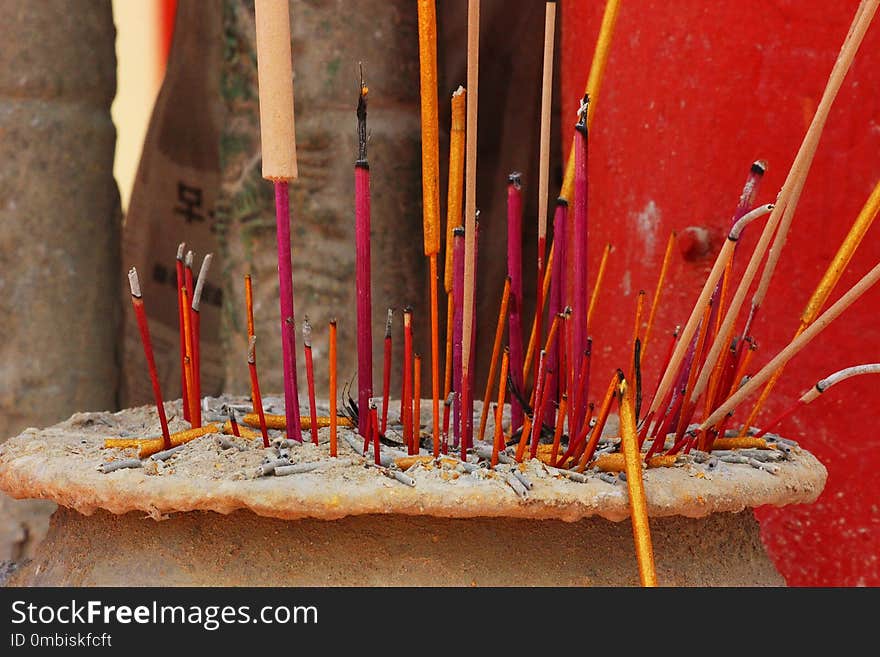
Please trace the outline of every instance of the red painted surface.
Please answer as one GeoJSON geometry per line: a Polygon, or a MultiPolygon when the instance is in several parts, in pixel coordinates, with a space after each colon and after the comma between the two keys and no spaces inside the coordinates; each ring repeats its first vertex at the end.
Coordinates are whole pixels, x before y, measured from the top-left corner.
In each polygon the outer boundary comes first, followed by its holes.
{"type": "MultiPolygon", "coordinates": [[[[594,273],[605,241],[615,244],[594,326],[594,372],[608,372],[621,365],[640,287],[652,293],[668,233],[693,226],[710,228],[711,253],[690,261],[677,252],[648,355],[645,376],[652,387],[673,325],[684,322],[719,247],[751,162],[760,157],[770,162],[757,202],[772,202],[796,153],[858,4],[857,0],[832,2],[789,0],[705,3],[682,0],[623,0],[604,84],[596,103],[590,150],[590,266],[594,273]]],[[[826,489],[815,505],[758,509],[764,543],[790,585],[880,585],[880,476],[880,436],[873,428],[880,424],[880,379],[864,377],[840,385],[784,423],[781,430],[817,455],[830,471],[826,489]]],[[[800,203],[789,239],[754,332],[761,346],[753,364],[761,367],[793,336],[801,310],[880,175],[880,19],[875,19],[834,105],[800,203]]],[[[880,301],[880,288],[870,291],[791,363],[761,417],[767,421],[818,379],[843,366],[880,360],[880,331],[875,310],[880,301]]],[[[562,0],[562,80],[566,154],[579,98],[584,88],[604,3],[562,0]]],[[[834,301],[880,259],[880,219],[863,241],[830,301],[834,301]]],[[[753,226],[742,241],[736,272],[741,272],[761,229],[753,226]]]]}

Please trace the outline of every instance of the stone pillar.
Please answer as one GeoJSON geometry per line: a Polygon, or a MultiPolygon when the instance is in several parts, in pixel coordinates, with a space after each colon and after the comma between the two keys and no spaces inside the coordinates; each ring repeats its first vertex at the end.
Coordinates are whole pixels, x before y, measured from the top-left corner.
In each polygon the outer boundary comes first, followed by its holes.
{"type": "MultiPolygon", "coordinates": [[[[4,25],[0,53],[0,305],[0,441],[26,427],[50,425],[80,410],[115,409],[117,384],[117,331],[119,316],[119,198],[112,171],[116,134],[109,109],[115,92],[115,34],[110,1],[82,3],[69,0],[48,0],[36,3],[0,2],[0,25],[4,25]]],[[[35,504],[14,507],[6,498],[0,501],[0,559],[21,557],[22,546],[10,548],[8,542],[27,543],[37,530],[29,526],[35,504]]]]}

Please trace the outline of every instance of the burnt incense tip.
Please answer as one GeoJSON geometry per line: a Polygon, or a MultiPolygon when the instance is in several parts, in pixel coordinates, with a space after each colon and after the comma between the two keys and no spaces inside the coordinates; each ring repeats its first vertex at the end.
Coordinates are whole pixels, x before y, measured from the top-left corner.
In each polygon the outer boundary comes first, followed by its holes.
{"type": "Polygon", "coordinates": [[[140,299],[142,296],[137,272],[135,267],[131,267],[128,273],[131,295],[136,298],[140,299]]]}
{"type": "Polygon", "coordinates": [[[452,97],[456,97],[460,96],[465,93],[465,89],[463,85],[459,85],[457,89],[453,92],[452,97]]]}
{"type": "Polygon", "coordinates": [[[367,156],[366,148],[367,146],[367,131],[366,127],[367,113],[367,100],[368,88],[364,81],[362,63],[359,63],[360,71],[359,92],[356,112],[357,118],[358,148],[358,155],[357,166],[366,166],[367,156]]]}
{"type": "Polygon", "coordinates": [[[444,401],[444,405],[447,406],[451,406],[453,402],[455,394],[454,391],[450,392],[446,399],[444,401]]]}
{"type": "Polygon", "coordinates": [[[183,261],[186,244],[185,242],[181,242],[178,246],[176,257],[177,261],[183,261]]]}
{"type": "Polygon", "coordinates": [[[514,186],[515,189],[520,190],[522,185],[522,176],[521,172],[515,171],[508,174],[508,183],[514,186]]]}
{"type": "Polygon", "coordinates": [[[587,114],[590,101],[590,95],[585,93],[579,105],[577,116],[578,114],[578,120],[576,125],[576,129],[584,134],[587,132],[587,114]]]}
{"type": "Polygon", "coordinates": [[[389,308],[387,311],[386,323],[385,328],[385,338],[390,338],[392,329],[393,309],[389,308]]]}
{"type": "Polygon", "coordinates": [[[256,339],[256,335],[254,335],[249,338],[248,344],[247,359],[249,364],[255,364],[255,353],[256,339]]]}
{"type": "Polygon", "coordinates": [[[458,226],[453,229],[453,236],[456,237],[464,237],[465,233],[465,229],[464,226],[458,226]]]}
{"type": "Polygon", "coordinates": [[[194,255],[192,250],[188,250],[186,254],[184,261],[186,267],[191,269],[193,263],[194,255]]]}
{"type": "Polygon", "coordinates": [[[617,374],[619,381],[623,382],[625,380],[625,376],[623,370],[619,368],[617,370],[617,374]]]}
{"type": "Polygon", "coordinates": [[[200,301],[202,292],[213,257],[213,253],[208,253],[203,260],[193,294],[193,298],[191,306],[194,311],[198,312],[200,309],[200,301]]]}
{"type": "Polygon", "coordinates": [[[337,326],[337,320],[338,319],[334,318],[329,321],[329,324],[334,327],[337,326]]]}
{"type": "Polygon", "coordinates": [[[305,316],[302,327],[303,341],[305,347],[311,348],[312,326],[307,316],[305,316]]]}
{"type": "Polygon", "coordinates": [[[764,159],[759,159],[752,164],[750,170],[752,174],[761,175],[765,174],[768,168],[768,163],[764,159]]]}
{"type": "Polygon", "coordinates": [[[569,204],[567,200],[565,198],[561,197],[557,197],[556,202],[556,206],[558,207],[567,208],[569,204]]]}

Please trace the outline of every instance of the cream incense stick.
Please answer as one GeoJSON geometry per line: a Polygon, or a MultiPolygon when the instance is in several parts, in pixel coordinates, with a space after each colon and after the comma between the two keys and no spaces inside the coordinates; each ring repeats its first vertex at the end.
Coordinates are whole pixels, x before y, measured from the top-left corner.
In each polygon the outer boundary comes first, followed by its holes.
{"type": "Polygon", "coordinates": [[[546,243],[547,213],[549,185],[550,146],[553,74],[554,40],[555,34],[556,2],[547,2],[545,6],[545,18],[541,107],[538,194],[538,246],[539,272],[543,271],[544,247],[546,243]]]}
{"type": "Polygon", "coordinates": [[[200,337],[201,333],[200,326],[200,303],[202,294],[209,269],[212,261],[213,256],[210,252],[203,259],[193,293],[191,304],[191,314],[193,334],[193,377],[195,385],[195,395],[196,399],[201,400],[201,352],[200,337]]]}
{"type": "MultiPolygon", "coordinates": [[[[480,0],[468,0],[467,53],[467,85],[469,97],[466,110],[466,152],[465,191],[464,282],[462,312],[462,373],[461,382],[462,408],[467,410],[469,396],[472,392],[469,385],[475,293],[475,275],[476,191],[477,142],[480,2],[480,0]]],[[[466,414],[462,413],[462,453],[465,454],[467,446],[466,414]]]]}
{"type": "Polygon", "coordinates": [[[255,0],[255,18],[263,177],[274,182],[275,191],[280,313],[284,377],[285,411],[289,436],[302,443],[296,375],[295,333],[287,334],[286,320],[294,317],[290,231],[290,217],[288,181],[298,178],[294,118],[293,81],[289,9],[287,0],[255,0]]]}
{"type": "Polygon", "coordinates": [[[728,260],[732,257],[735,244],[744,228],[752,221],[774,209],[772,204],[767,204],[750,212],[737,222],[731,230],[717,257],[714,265],[693,308],[690,316],[681,334],[669,363],[657,388],[650,408],[649,413],[657,411],[659,402],[664,399],[674,380],[704,313],[705,308],[726,266],[728,260]]]}
{"type": "Polygon", "coordinates": [[[732,411],[770,378],[776,370],[783,366],[829,325],[835,319],[880,279],[880,264],[878,264],[803,332],[781,351],[743,386],[712,413],[700,426],[701,431],[712,427],[732,411]]]}
{"type": "MultiPolygon", "coordinates": [[[[717,336],[705,361],[694,389],[694,401],[698,400],[706,388],[712,371],[721,354],[726,347],[726,337],[732,329],[762,259],[777,228],[788,230],[786,226],[779,226],[789,201],[797,202],[791,195],[798,193],[808,172],[828,115],[845,76],[853,60],[867,28],[876,10],[880,0],[868,0],[861,5],[835,63],[817,109],[780,192],[775,207],[766,224],[729,307],[717,336]]],[[[772,263],[775,267],[775,258],[772,263]]]]}

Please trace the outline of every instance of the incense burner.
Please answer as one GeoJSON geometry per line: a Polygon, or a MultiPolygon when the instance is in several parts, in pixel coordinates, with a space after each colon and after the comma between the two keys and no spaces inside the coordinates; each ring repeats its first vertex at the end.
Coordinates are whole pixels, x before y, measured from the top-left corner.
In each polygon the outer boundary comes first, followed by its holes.
{"type": "MultiPolygon", "coordinates": [[[[0,446],[0,489],[16,497],[50,499],[60,504],[35,558],[12,575],[11,585],[415,585],[638,585],[626,485],[615,474],[588,471],[582,481],[573,481],[534,458],[521,467],[501,464],[494,470],[479,465],[427,460],[409,467],[399,480],[364,460],[351,429],[339,427],[338,458],[328,457],[329,428],[319,430],[319,442],[283,447],[290,462],[315,468],[284,476],[259,476],[266,459],[278,459],[278,448],[263,449],[261,439],[210,434],[187,443],[166,460],[144,459],[139,466],[103,473],[100,465],[136,457],[136,450],[104,449],[106,437],[159,435],[154,409],[143,407],[112,413],[81,413],[45,430],[29,429],[0,446]],[[530,490],[510,483],[515,468],[530,490]]],[[[764,504],[780,505],[814,502],[824,486],[827,471],[810,452],[793,445],[785,458],[764,469],[741,463],[681,457],[675,466],[645,470],[644,480],[659,583],[667,585],[780,585],[784,583],[763,550],[751,508],[764,504]]],[[[205,418],[219,421],[228,405],[246,406],[244,400],[209,400],[205,404],[205,418]]],[[[172,429],[183,426],[180,401],[165,404],[172,429]]],[[[606,441],[613,447],[615,431],[610,430],[606,441]]]]}

